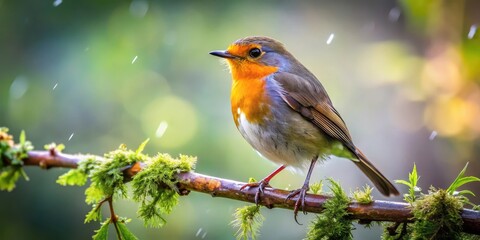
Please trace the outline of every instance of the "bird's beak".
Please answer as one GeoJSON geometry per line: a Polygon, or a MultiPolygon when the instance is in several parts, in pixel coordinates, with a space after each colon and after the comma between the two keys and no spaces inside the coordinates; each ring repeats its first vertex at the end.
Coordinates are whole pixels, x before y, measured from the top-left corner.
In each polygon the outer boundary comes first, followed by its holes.
{"type": "Polygon", "coordinates": [[[218,51],[213,51],[208,54],[210,54],[214,56],[220,57],[222,58],[233,59],[238,57],[236,56],[231,54],[227,51],[224,51],[220,50],[218,51]]]}

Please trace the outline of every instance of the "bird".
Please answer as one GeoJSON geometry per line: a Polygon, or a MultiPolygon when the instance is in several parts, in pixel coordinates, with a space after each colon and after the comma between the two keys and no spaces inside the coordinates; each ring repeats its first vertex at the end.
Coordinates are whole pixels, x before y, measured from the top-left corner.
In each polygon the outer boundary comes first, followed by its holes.
{"type": "Polygon", "coordinates": [[[333,105],[325,89],[319,80],[286,49],[282,43],[270,37],[258,36],[251,36],[236,40],[225,50],[211,51],[211,55],[225,59],[230,70],[232,78],[231,97],[231,110],[234,122],[241,135],[261,156],[279,165],[278,168],[260,181],[242,185],[241,189],[258,187],[255,197],[255,203],[259,204],[260,198],[272,178],[287,167],[295,169],[308,169],[304,183],[302,187],[289,193],[286,199],[292,199],[298,196],[294,206],[294,217],[297,222],[297,214],[300,209],[306,213],[304,209],[306,195],[309,190],[310,178],[316,162],[328,159],[331,155],[351,160],[372,182],[379,192],[386,196],[400,195],[398,190],[367,158],[355,145],[344,121],[333,105]]]}

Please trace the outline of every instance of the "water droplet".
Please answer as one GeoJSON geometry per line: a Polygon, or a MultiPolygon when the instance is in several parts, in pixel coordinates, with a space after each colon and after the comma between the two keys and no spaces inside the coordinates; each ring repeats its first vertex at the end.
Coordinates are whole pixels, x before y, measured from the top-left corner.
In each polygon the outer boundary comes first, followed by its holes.
{"type": "Polygon", "coordinates": [[[400,17],[401,13],[400,9],[396,7],[393,8],[389,11],[388,18],[390,21],[394,22],[398,21],[399,17],[400,17]]]}
{"type": "Polygon", "coordinates": [[[149,4],[147,1],[141,0],[135,0],[131,2],[129,9],[130,12],[133,16],[141,18],[145,16],[149,8],[149,4]]]}
{"type": "Polygon", "coordinates": [[[133,63],[131,64],[135,63],[136,59],[137,61],[138,56],[135,56],[132,61],[131,63],[133,63]]]}
{"type": "Polygon", "coordinates": [[[206,237],[207,233],[206,231],[205,231],[202,236],[201,238],[204,239],[206,237]]]}
{"type": "Polygon", "coordinates": [[[334,33],[331,33],[329,36],[329,37],[326,42],[327,45],[330,45],[333,40],[334,36],[334,33]]]}
{"type": "Polygon", "coordinates": [[[166,131],[168,127],[168,123],[165,121],[161,121],[157,129],[155,134],[157,138],[161,138],[164,134],[166,131]]]}
{"type": "Polygon", "coordinates": [[[70,141],[74,135],[74,133],[72,133],[68,139],[68,141],[70,141]]]}
{"type": "Polygon", "coordinates": [[[27,91],[29,86],[27,78],[21,75],[18,75],[12,83],[10,87],[10,97],[13,99],[18,99],[22,97],[26,92],[27,91]]]}
{"type": "Polygon", "coordinates": [[[435,139],[435,137],[439,134],[435,131],[432,131],[429,137],[430,142],[431,141],[435,139]]]}
{"type": "Polygon", "coordinates": [[[55,90],[58,85],[58,83],[57,83],[54,85],[52,90],[55,90]]]}
{"type": "Polygon", "coordinates": [[[62,2],[62,0],[56,0],[53,2],[53,6],[55,7],[59,6],[62,2]]]}
{"type": "Polygon", "coordinates": [[[468,38],[471,39],[475,36],[477,29],[477,24],[476,26],[475,24],[471,26],[469,31],[468,34],[468,38]]]}
{"type": "Polygon", "coordinates": [[[196,237],[198,237],[201,232],[202,232],[202,228],[199,228],[195,236],[196,237]]]}

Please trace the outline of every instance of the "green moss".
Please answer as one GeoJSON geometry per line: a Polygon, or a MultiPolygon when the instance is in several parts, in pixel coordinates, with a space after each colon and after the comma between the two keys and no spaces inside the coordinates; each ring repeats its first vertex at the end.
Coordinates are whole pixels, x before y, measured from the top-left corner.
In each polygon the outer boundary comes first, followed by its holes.
{"type": "Polygon", "coordinates": [[[19,178],[23,176],[24,180],[28,180],[28,176],[26,174],[23,169],[23,159],[28,158],[28,151],[32,150],[33,146],[30,142],[26,140],[25,132],[22,131],[19,138],[19,143],[17,144],[14,143],[12,135],[8,134],[8,128],[0,127],[0,190],[4,190],[11,191],[15,188],[15,185],[19,178]]]}
{"type": "Polygon", "coordinates": [[[89,175],[91,170],[93,170],[96,166],[100,164],[100,162],[93,156],[85,158],[85,159],[78,162],[78,165],[76,169],[72,169],[67,172],[59,177],[56,182],[61,185],[64,186],[82,186],[86,184],[89,175]]]}
{"type": "Polygon", "coordinates": [[[318,214],[316,219],[313,221],[307,234],[306,239],[313,240],[319,240],[336,239],[334,240],[352,239],[351,229],[352,231],[352,220],[348,218],[349,214],[347,210],[350,200],[337,182],[332,179],[329,179],[330,183],[330,188],[333,194],[332,198],[326,201],[324,205],[324,209],[321,214],[318,214]]]}
{"type": "Polygon", "coordinates": [[[167,154],[160,154],[155,157],[147,160],[144,169],[134,176],[132,181],[133,191],[133,199],[141,204],[138,211],[139,216],[145,221],[146,225],[157,227],[163,226],[165,223],[165,219],[161,216],[171,212],[174,206],[176,206],[178,202],[178,190],[176,186],[177,182],[174,176],[180,172],[187,172],[192,170],[196,161],[196,157],[181,155],[178,159],[174,158],[167,154]]]}
{"type": "Polygon", "coordinates": [[[136,162],[140,162],[145,160],[147,156],[126,149],[125,145],[121,145],[117,150],[105,154],[105,158],[100,161],[91,169],[89,175],[91,182],[90,186],[86,190],[86,202],[89,204],[94,204],[110,196],[118,197],[127,198],[127,190],[123,174],[123,169],[128,166],[132,165],[136,162]]]}
{"type": "Polygon", "coordinates": [[[322,193],[323,185],[323,180],[321,180],[318,182],[313,183],[310,187],[310,191],[314,194],[320,194],[322,193]]]}
{"type": "Polygon", "coordinates": [[[480,235],[476,235],[472,234],[462,233],[461,235],[461,239],[464,240],[480,240],[480,235]]]}
{"type": "Polygon", "coordinates": [[[361,204],[368,204],[373,202],[373,199],[371,195],[373,188],[368,185],[363,186],[363,190],[358,189],[358,188],[353,192],[353,196],[356,201],[361,204]]]}
{"type": "Polygon", "coordinates": [[[264,219],[260,212],[260,205],[251,205],[237,208],[234,214],[234,220],[230,223],[233,227],[237,228],[236,235],[236,240],[245,239],[243,240],[251,239],[253,240],[257,238],[259,230],[263,223],[264,219]]]}
{"type": "Polygon", "coordinates": [[[462,229],[463,221],[459,212],[463,209],[463,204],[458,199],[451,195],[445,190],[437,190],[433,189],[432,193],[424,196],[418,200],[413,204],[412,211],[414,215],[415,221],[412,226],[412,230],[411,239],[460,239],[460,233],[462,229]]]}

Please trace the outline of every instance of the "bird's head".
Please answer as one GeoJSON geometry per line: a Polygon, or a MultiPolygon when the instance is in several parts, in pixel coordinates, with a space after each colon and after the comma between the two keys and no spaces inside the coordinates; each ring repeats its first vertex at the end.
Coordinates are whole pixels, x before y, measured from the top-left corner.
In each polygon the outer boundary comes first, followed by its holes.
{"type": "Polygon", "coordinates": [[[248,37],[237,40],[228,47],[227,50],[215,51],[210,52],[210,54],[219,57],[226,59],[231,71],[233,79],[236,80],[258,78],[262,78],[275,72],[289,67],[295,60],[291,54],[284,48],[283,44],[271,38],[265,37],[248,37]]]}

